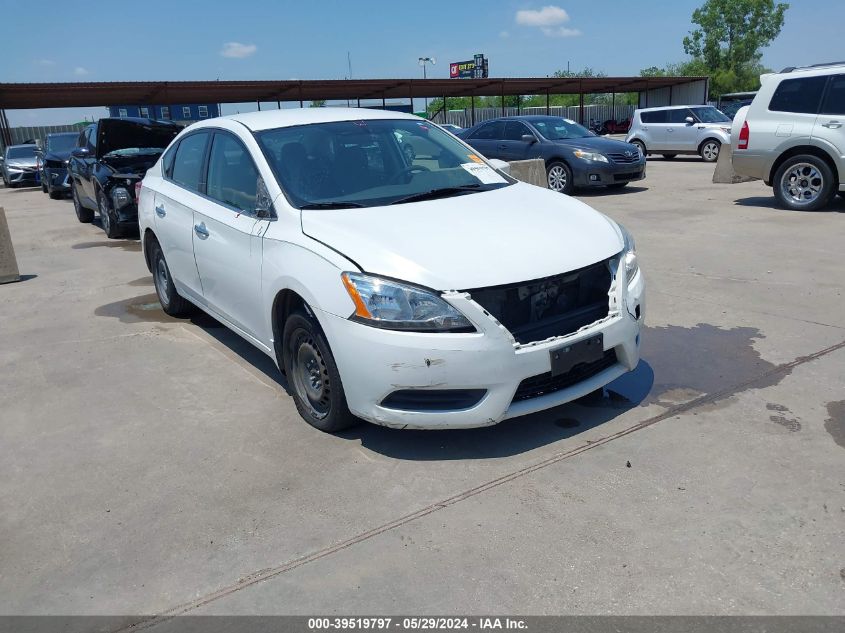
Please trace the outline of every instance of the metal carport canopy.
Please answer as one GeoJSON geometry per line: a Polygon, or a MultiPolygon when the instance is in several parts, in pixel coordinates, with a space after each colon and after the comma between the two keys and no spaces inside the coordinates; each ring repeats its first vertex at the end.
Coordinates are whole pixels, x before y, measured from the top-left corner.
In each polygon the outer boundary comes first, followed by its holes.
{"type": "Polygon", "coordinates": [[[363,99],[408,99],[413,98],[550,94],[579,94],[621,92],[643,92],[651,89],[681,85],[709,79],[705,77],[631,77],[563,78],[543,78],[431,79],[289,80],[285,81],[202,81],[36,83],[0,83],[0,109],[15,109],[186,103],[231,103],[363,99]]]}

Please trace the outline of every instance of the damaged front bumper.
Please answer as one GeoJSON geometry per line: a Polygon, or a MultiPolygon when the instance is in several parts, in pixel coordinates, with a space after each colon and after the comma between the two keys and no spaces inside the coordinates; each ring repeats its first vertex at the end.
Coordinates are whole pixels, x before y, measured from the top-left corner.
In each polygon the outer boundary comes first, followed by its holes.
{"type": "Polygon", "coordinates": [[[331,346],[343,383],[348,406],[353,414],[371,422],[391,427],[428,429],[443,428],[467,428],[493,425],[503,420],[551,408],[576,399],[604,386],[637,366],[639,359],[639,335],[645,312],[645,288],[642,273],[638,271],[625,285],[616,282],[624,277],[615,274],[609,294],[610,310],[607,316],[570,334],[526,344],[517,343],[511,333],[466,293],[455,292],[442,295],[473,322],[478,331],[473,333],[412,333],[378,329],[321,311],[315,312],[331,346]],[[552,374],[552,353],[588,340],[601,340],[604,354],[565,372],[552,374]]]}

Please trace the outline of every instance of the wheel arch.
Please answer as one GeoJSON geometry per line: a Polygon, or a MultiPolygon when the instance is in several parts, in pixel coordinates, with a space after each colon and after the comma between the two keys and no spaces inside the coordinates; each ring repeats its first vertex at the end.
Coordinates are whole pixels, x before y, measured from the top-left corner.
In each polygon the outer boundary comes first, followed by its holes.
{"type": "Polygon", "coordinates": [[[284,288],[277,293],[274,299],[271,310],[271,319],[274,350],[278,367],[284,375],[285,371],[283,352],[283,345],[282,336],[287,319],[291,313],[300,308],[304,308],[309,312],[308,305],[304,298],[294,290],[290,288],[284,288]]]}
{"type": "Polygon", "coordinates": [[[709,135],[704,138],[700,143],[698,147],[698,153],[700,154],[705,144],[710,141],[716,141],[720,146],[725,144],[725,142],[717,136],[713,135],[709,135]]]}
{"type": "Polygon", "coordinates": [[[805,154],[815,156],[826,162],[832,171],[836,180],[835,186],[839,185],[841,180],[838,168],[836,162],[828,152],[821,148],[809,145],[800,145],[790,148],[779,155],[770,168],[766,182],[768,184],[773,182],[775,174],[782,164],[794,156],[805,154]]]}
{"type": "Polygon", "coordinates": [[[150,259],[151,248],[154,243],[158,243],[157,237],[152,229],[146,228],[141,241],[142,245],[142,250],[147,269],[152,273],[152,263],[150,259]]]}

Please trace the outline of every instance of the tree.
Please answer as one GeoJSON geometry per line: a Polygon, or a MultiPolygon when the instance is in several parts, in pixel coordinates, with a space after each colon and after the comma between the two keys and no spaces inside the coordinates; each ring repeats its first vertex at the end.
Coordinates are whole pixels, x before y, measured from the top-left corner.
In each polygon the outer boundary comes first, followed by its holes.
{"type": "Polygon", "coordinates": [[[310,102],[310,107],[315,108],[321,107],[325,107],[326,105],[326,100],[314,100],[310,102]]]}
{"type": "Polygon", "coordinates": [[[706,0],[702,6],[693,12],[692,22],[700,26],[683,39],[684,51],[695,60],[699,60],[714,73],[720,72],[742,76],[749,69],[758,66],[762,56],[761,49],[766,47],[778,36],[784,23],[784,13],[790,6],[784,2],[775,4],[774,0],[706,0]]]}

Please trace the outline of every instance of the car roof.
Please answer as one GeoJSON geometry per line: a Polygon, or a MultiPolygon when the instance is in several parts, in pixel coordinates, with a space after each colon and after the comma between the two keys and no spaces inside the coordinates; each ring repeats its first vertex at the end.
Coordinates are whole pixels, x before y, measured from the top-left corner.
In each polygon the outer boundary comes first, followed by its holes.
{"type": "MultiPolygon", "coordinates": [[[[415,115],[378,109],[338,107],[320,107],[318,108],[295,108],[259,111],[218,117],[239,122],[251,130],[256,131],[307,124],[347,121],[386,119],[391,120],[412,120],[419,121],[424,120],[415,115]]],[[[205,119],[199,125],[193,124],[192,129],[214,124],[215,119],[205,119]]]]}
{"type": "Polygon", "coordinates": [[[646,108],[640,108],[636,110],[639,112],[645,112],[676,109],[693,108],[709,107],[714,108],[716,107],[705,104],[691,104],[689,105],[681,105],[661,106],[646,108]]]}

